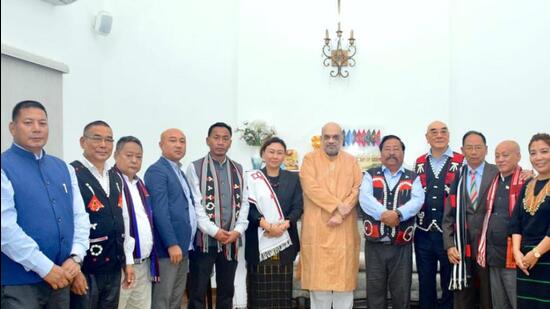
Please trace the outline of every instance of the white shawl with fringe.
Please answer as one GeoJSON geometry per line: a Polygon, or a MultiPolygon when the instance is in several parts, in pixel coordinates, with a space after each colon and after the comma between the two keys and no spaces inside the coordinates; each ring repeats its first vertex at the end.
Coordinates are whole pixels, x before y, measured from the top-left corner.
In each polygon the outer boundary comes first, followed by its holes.
{"type": "MultiPolygon", "coordinates": [[[[249,192],[248,199],[249,203],[254,203],[259,212],[263,215],[266,221],[271,224],[277,224],[281,223],[285,220],[284,215],[276,195],[267,178],[260,170],[247,171],[247,184],[249,192]]],[[[275,255],[293,244],[287,230],[279,237],[268,237],[266,232],[262,227],[258,227],[259,260],[263,261],[275,255]]]]}

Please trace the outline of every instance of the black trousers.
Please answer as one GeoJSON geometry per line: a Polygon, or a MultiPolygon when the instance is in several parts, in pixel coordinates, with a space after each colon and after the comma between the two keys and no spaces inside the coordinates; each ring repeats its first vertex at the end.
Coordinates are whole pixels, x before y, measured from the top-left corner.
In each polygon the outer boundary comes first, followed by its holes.
{"type": "Polygon", "coordinates": [[[217,252],[211,249],[208,253],[193,251],[190,252],[190,272],[189,289],[190,299],[188,308],[193,309],[201,309],[205,308],[205,297],[214,264],[216,267],[216,284],[217,286],[216,309],[231,309],[234,292],[234,279],[238,261],[228,261],[222,252],[217,252]]]}
{"type": "Polygon", "coordinates": [[[1,290],[1,309],[18,309],[22,308],[29,309],[37,309],[41,308],[50,309],[65,309],[69,308],[70,294],[70,287],[66,287],[62,289],[54,290],[47,282],[36,283],[38,284],[24,285],[2,285],[1,290]]]}
{"type": "Polygon", "coordinates": [[[121,283],[121,269],[118,270],[111,273],[97,274],[85,274],[89,289],[86,295],[77,295],[71,292],[70,301],[70,309],[117,309],[118,307],[121,283]]]}
{"type": "Polygon", "coordinates": [[[414,245],[419,282],[419,300],[421,309],[434,309],[438,308],[445,309],[451,309],[453,306],[453,293],[449,290],[449,286],[452,268],[448,258],[446,250],[444,250],[443,245],[442,233],[438,231],[433,231],[427,232],[417,229],[416,228],[414,245]],[[436,282],[437,268],[438,262],[440,267],[440,287],[442,291],[442,297],[438,303],[436,282]]]}
{"type": "Polygon", "coordinates": [[[410,308],[410,295],[412,276],[412,244],[402,245],[392,245],[366,241],[365,245],[367,293],[367,308],[383,309],[387,308],[387,302],[386,298],[389,286],[389,291],[391,295],[392,308],[397,309],[406,309],[410,308]]]}
{"type": "Polygon", "coordinates": [[[479,266],[476,261],[476,257],[472,257],[472,263],[474,264],[471,283],[470,286],[459,291],[454,291],[454,309],[465,309],[478,308],[478,304],[480,309],[492,309],[492,304],[489,277],[489,272],[488,268],[484,268],[479,266]]]}

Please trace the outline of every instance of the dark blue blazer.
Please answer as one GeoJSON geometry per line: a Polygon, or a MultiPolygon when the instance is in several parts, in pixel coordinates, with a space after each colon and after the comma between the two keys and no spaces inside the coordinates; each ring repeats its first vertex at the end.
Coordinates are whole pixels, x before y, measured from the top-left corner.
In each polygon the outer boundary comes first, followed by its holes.
{"type": "Polygon", "coordinates": [[[144,178],[145,183],[150,193],[154,224],[156,228],[155,235],[155,244],[158,244],[158,252],[160,258],[164,258],[169,257],[167,249],[173,245],[179,245],[184,255],[187,255],[191,239],[191,226],[189,216],[189,207],[194,207],[189,204],[178,178],[168,160],[162,157],[147,169],[144,178]]]}

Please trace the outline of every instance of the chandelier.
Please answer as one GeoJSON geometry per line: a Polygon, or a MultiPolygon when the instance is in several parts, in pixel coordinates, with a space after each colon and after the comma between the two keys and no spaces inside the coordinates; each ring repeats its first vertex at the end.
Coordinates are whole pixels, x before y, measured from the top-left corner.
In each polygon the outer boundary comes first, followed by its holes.
{"type": "MultiPolygon", "coordinates": [[[[330,72],[330,77],[340,77],[347,78],[349,75],[349,71],[342,68],[347,67],[351,67],[355,66],[355,59],[353,59],[356,52],[354,33],[351,29],[348,40],[348,47],[345,49],[342,48],[342,32],[339,20],[336,35],[336,46],[334,50],[331,46],[331,40],[328,29],[326,29],[324,41],[326,41],[322,49],[324,58],[323,63],[325,67],[331,66],[336,68],[330,72]]],[[[338,0],[338,18],[340,21],[340,0],[338,0]]]]}

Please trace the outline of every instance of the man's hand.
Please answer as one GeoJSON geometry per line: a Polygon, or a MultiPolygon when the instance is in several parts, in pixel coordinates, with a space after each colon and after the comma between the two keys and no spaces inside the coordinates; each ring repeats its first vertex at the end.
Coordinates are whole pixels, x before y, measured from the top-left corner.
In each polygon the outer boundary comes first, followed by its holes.
{"type": "Polygon", "coordinates": [[[381,222],[391,227],[395,227],[395,226],[399,225],[399,218],[397,212],[396,212],[392,210],[386,210],[388,211],[384,211],[381,215],[381,222]]]}
{"type": "Polygon", "coordinates": [[[460,262],[460,257],[458,251],[456,247],[451,247],[447,249],[447,252],[448,258],[451,264],[459,264],[460,262]]]}
{"type": "Polygon", "coordinates": [[[228,236],[225,242],[222,242],[222,244],[226,245],[235,242],[240,237],[240,233],[234,230],[230,232],[226,232],[228,233],[228,236]]]}
{"type": "Polygon", "coordinates": [[[343,218],[339,212],[337,210],[331,217],[328,221],[327,224],[328,226],[333,227],[334,227],[341,224],[343,222],[343,218]]]}
{"type": "Polygon", "coordinates": [[[54,264],[51,270],[50,271],[43,279],[55,290],[63,288],[69,285],[70,281],[69,280],[70,276],[64,269],[59,266],[54,264]]]}
{"type": "Polygon", "coordinates": [[[182,261],[183,257],[183,254],[181,248],[180,249],[179,245],[173,245],[168,248],[168,253],[170,258],[170,262],[173,264],[177,265],[178,264],[182,261]]]}
{"type": "Polygon", "coordinates": [[[349,205],[344,204],[340,204],[337,209],[338,212],[344,217],[348,215],[351,211],[354,208],[349,205]]]}
{"type": "Polygon", "coordinates": [[[224,230],[220,228],[214,237],[217,240],[221,243],[225,243],[227,240],[229,236],[229,232],[224,230]]]}
{"type": "Polygon", "coordinates": [[[532,170],[522,170],[519,176],[520,180],[524,182],[525,182],[535,176],[532,170]]]}
{"type": "Polygon", "coordinates": [[[79,272],[75,278],[72,284],[71,288],[71,292],[78,295],[83,295],[87,294],[88,288],[88,284],[86,279],[83,273],[79,272]]]}
{"type": "Polygon", "coordinates": [[[69,280],[69,282],[73,282],[72,281],[80,271],[80,265],[73,260],[72,258],[67,258],[64,262],[61,267],[65,272],[67,276],[68,274],[67,280],[69,280]]]}
{"type": "Polygon", "coordinates": [[[135,272],[133,268],[133,265],[126,265],[126,266],[124,269],[124,280],[122,284],[122,288],[127,289],[133,287],[135,282],[135,272]]]}

